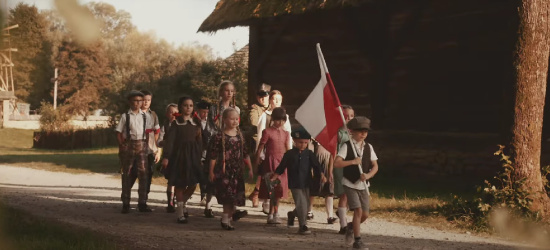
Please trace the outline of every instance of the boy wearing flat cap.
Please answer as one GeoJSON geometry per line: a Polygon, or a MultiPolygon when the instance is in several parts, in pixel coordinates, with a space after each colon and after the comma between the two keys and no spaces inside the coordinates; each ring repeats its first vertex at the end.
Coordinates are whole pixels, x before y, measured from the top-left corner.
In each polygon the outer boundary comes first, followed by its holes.
{"type": "Polygon", "coordinates": [[[122,213],[128,213],[130,209],[129,205],[132,185],[131,178],[131,172],[132,168],[136,168],[139,181],[138,196],[139,194],[138,205],[139,212],[149,212],[153,211],[147,205],[147,184],[148,170],[146,169],[147,157],[146,159],[147,139],[146,129],[147,121],[147,116],[145,112],[141,110],[144,98],[144,94],[133,89],[127,96],[130,108],[126,113],[122,114],[121,118],[115,130],[117,133],[117,137],[119,145],[119,154],[121,165],[122,190],[121,199],[123,204],[122,213]]]}
{"type": "MultiPolygon", "coordinates": [[[[260,116],[268,109],[269,103],[269,93],[271,90],[271,86],[267,84],[263,83],[259,87],[257,94],[257,103],[253,104],[250,109],[249,119],[250,118],[251,129],[254,133],[252,136],[255,144],[250,148],[255,149],[258,143],[257,124],[258,126],[260,116]]],[[[261,183],[261,176],[257,177],[256,187],[254,191],[250,194],[248,198],[253,202],[253,207],[258,207],[259,200],[258,200],[260,181],[261,183]]],[[[252,155],[256,155],[254,151],[252,155]]]]}
{"type": "Polygon", "coordinates": [[[296,209],[288,213],[288,225],[292,226],[294,222],[294,216],[298,217],[299,225],[299,234],[309,234],[311,233],[307,226],[307,215],[310,200],[309,198],[310,184],[313,178],[312,173],[317,176],[321,176],[322,182],[326,181],[323,168],[320,164],[316,155],[308,147],[311,137],[309,133],[302,127],[293,131],[291,135],[294,141],[295,147],[285,153],[280,163],[271,179],[273,181],[277,179],[279,175],[283,174],[287,170],[288,186],[292,193],[296,209]]]}
{"type": "Polygon", "coordinates": [[[378,169],[377,157],[371,145],[365,141],[370,129],[370,120],[363,116],[357,116],[348,122],[347,125],[351,132],[351,140],[342,145],[338,152],[334,164],[334,168],[344,168],[342,182],[344,187],[344,191],[347,197],[349,209],[354,211],[353,222],[348,224],[346,234],[346,242],[349,246],[353,243],[353,249],[367,249],[361,241],[360,230],[360,224],[364,222],[368,218],[369,210],[369,203],[370,195],[368,189],[368,181],[377,173],[378,169]],[[357,153],[358,157],[353,154],[353,147],[357,153]]]}

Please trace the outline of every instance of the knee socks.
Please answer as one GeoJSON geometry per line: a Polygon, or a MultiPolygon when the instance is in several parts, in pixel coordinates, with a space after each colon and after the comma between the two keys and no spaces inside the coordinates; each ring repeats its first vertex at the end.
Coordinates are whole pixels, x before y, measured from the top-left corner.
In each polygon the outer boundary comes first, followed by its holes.
{"type": "Polygon", "coordinates": [[[173,193],[170,191],[166,191],[167,197],[168,206],[174,206],[173,201],[173,193]]]}
{"type": "Polygon", "coordinates": [[[347,212],[347,208],[345,207],[338,207],[338,214],[340,225],[340,227],[344,227],[347,226],[347,218],[346,214],[347,212]]]}
{"type": "Polygon", "coordinates": [[[333,209],[334,211],[333,204],[333,197],[326,197],[325,199],[326,211],[328,219],[333,217],[333,209]]]}
{"type": "Polygon", "coordinates": [[[181,202],[177,202],[177,214],[178,218],[183,217],[184,215],[185,203],[180,201],[181,202]]]}

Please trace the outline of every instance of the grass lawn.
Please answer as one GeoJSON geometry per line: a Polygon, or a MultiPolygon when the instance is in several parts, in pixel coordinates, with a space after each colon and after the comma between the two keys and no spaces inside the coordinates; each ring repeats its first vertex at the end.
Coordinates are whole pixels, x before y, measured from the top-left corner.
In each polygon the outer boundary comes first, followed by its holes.
{"type": "MultiPolygon", "coordinates": [[[[474,190],[474,183],[482,184],[476,180],[466,183],[460,180],[438,179],[425,180],[393,175],[384,173],[384,165],[378,175],[372,180],[371,192],[372,196],[371,209],[371,216],[443,229],[459,229],[464,231],[464,227],[457,227],[455,223],[448,222],[444,217],[436,213],[437,205],[449,200],[452,194],[457,194],[461,196],[470,196],[474,190]]],[[[0,129],[0,138],[3,143],[0,147],[0,163],[42,169],[52,171],[59,171],[77,173],[90,172],[116,174],[119,170],[118,151],[116,147],[96,149],[67,151],[59,150],[41,150],[32,148],[32,131],[13,129],[0,129]]],[[[156,172],[154,180],[155,184],[166,185],[166,180],[156,172]]],[[[314,204],[318,209],[324,209],[324,199],[316,198],[314,204]]],[[[247,194],[251,192],[255,186],[251,183],[246,183],[247,194]]],[[[337,206],[337,199],[334,204],[337,206]]]]}
{"type": "Polygon", "coordinates": [[[73,249],[102,250],[119,249],[115,243],[106,237],[90,231],[59,223],[49,220],[35,217],[23,211],[17,210],[0,203],[0,245],[2,249],[50,249],[54,250],[73,249]]]}

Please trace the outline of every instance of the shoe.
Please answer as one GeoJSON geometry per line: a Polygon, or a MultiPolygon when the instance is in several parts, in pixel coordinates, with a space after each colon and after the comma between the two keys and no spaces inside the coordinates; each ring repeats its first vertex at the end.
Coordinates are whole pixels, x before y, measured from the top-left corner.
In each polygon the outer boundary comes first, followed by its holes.
{"type": "Polygon", "coordinates": [[[153,212],[153,210],[146,205],[148,204],[138,204],[138,211],[141,212],[153,212]]]}
{"type": "Polygon", "coordinates": [[[368,250],[369,248],[360,240],[353,242],[353,249],[357,249],[368,250]]]}
{"type": "Polygon", "coordinates": [[[189,217],[189,213],[188,212],[184,212],[184,217],[187,218],[189,217]]]}
{"type": "Polygon", "coordinates": [[[223,229],[231,231],[231,230],[235,230],[235,228],[231,225],[230,225],[227,223],[225,223],[221,222],[221,221],[220,219],[221,227],[223,228],[223,229]]]}
{"type": "Polygon", "coordinates": [[[276,224],[280,224],[280,222],[278,218],[279,217],[272,216],[270,215],[267,220],[267,224],[275,225],[276,224]]]}
{"type": "Polygon", "coordinates": [[[256,208],[257,207],[259,206],[259,202],[258,197],[259,191],[256,187],[253,192],[249,195],[248,199],[252,201],[252,207],[256,208]]]}
{"type": "Polygon", "coordinates": [[[123,204],[123,206],[121,212],[123,214],[128,214],[130,212],[130,208],[129,204],[123,204]]]}
{"type": "Polygon", "coordinates": [[[354,235],[352,223],[348,223],[348,224],[345,236],[345,244],[349,246],[353,244],[354,240],[354,235]]]}
{"type": "Polygon", "coordinates": [[[280,218],[278,214],[279,213],[275,213],[273,219],[274,224],[280,224],[280,218]]]}
{"type": "Polygon", "coordinates": [[[237,210],[232,216],[232,220],[235,221],[237,221],[242,218],[248,215],[248,212],[245,210],[237,210]]]}
{"type": "Polygon", "coordinates": [[[298,233],[302,235],[307,235],[311,234],[311,232],[308,227],[304,225],[305,226],[301,226],[299,229],[298,233]]]}
{"type": "Polygon", "coordinates": [[[330,217],[328,218],[327,219],[327,224],[332,224],[339,219],[334,217],[330,217]]]}
{"type": "Polygon", "coordinates": [[[315,217],[314,216],[312,212],[308,212],[307,216],[307,220],[311,220],[315,217]]]}
{"type": "Polygon", "coordinates": [[[182,224],[186,224],[188,223],[188,219],[184,216],[180,217],[177,219],[177,221],[178,223],[182,224]]]}
{"type": "Polygon", "coordinates": [[[206,199],[207,198],[203,197],[200,202],[200,206],[206,206],[206,199]]]}
{"type": "Polygon", "coordinates": [[[166,212],[169,213],[174,213],[175,211],[175,207],[170,205],[166,207],[166,212]]]}
{"type": "Polygon", "coordinates": [[[295,216],[295,215],[294,211],[289,211],[287,214],[287,226],[292,227],[294,226],[295,216]]]}
{"type": "Polygon", "coordinates": [[[204,212],[205,217],[208,218],[214,218],[214,215],[212,209],[205,209],[204,212]]]}
{"type": "Polygon", "coordinates": [[[346,234],[347,230],[347,226],[343,227],[341,227],[340,231],[337,233],[344,235],[346,234]]]}

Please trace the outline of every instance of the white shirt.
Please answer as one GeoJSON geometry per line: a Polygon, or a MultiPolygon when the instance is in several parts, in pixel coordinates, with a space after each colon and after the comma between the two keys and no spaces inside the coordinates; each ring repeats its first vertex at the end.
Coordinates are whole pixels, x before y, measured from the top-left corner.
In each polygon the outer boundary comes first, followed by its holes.
{"type": "Polygon", "coordinates": [[[201,127],[203,131],[205,129],[207,124],[207,120],[201,120],[201,127]]]}
{"type": "MultiPolygon", "coordinates": [[[[344,177],[342,179],[342,184],[347,187],[359,190],[363,190],[365,189],[365,185],[363,183],[360,179],[354,183],[353,183],[344,177]]],[[[358,157],[362,157],[362,151],[363,153],[365,143],[363,142],[359,143],[357,142],[353,139],[349,140],[355,144],[357,151],[358,157]]],[[[340,148],[337,155],[343,159],[346,159],[347,153],[347,142],[340,147],[340,148]]],[[[375,161],[378,160],[376,153],[375,153],[371,144],[368,144],[370,148],[371,157],[370,158],[371,161],[375,161]]],[[[370,185],[367,180],[367,186],[371,186],[370,185]]]]}
{"type": "MultiPolygon", "coordinates": [[[[266,128],[267,124],[266,125],[267,115],[268,113],[270,116],[272,111],[265,111],[260,117],[258,122],[257,127],[258,142],[256,146],[256,150],[258,148],[261,140],[262,135],[262,131],[266,128]]],[[[291,130],[291,126],[289,121],[289,117],[287,114],[287,118],[285,123],[283,126],[283,130],[288,131],[289,133],[288,148],[292,148],[292,142],[293,142],[290,134],[292,133],[291,130]]],[[[262,160],[265,159],[265,152],[261,152],[260,157],[262,160]]]]}
{"type": "MultiPolygon", "coordinates": [[[[141,140],[145,139],[143,127],[144,127],[143,122],[143,116],[144,112],[141,110],[136,114],[130,109],[127,113],[130,119],[129,123],[130,133],[130,140],[141,140]]],[[[123,138],[127,139],[126,124],[126,119],[127,115],[123,114],[115,130],[123,135],[123,138]]],[[[148,120],[147,115],[146,118],[148,120]]]]}

